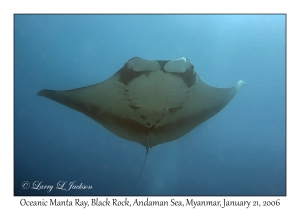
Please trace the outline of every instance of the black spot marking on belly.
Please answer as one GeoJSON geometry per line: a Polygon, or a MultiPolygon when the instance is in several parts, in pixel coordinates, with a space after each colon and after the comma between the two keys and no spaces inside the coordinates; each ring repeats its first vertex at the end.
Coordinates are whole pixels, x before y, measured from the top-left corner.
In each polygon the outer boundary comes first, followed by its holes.
{"type": "Polygon", "coordinates": [[[129,106],[129,107],[135,110],[139,109],[141,107],[130,105],[129,106]]]}
{"type": "Polygon", "coordinates": [[[174,108],[170,108],[168,109],[169,113],[174,113],[182,108],[182,106],[174,108]]]}
{"type": "Polygon", "coordinates": [[[146,116],[145,116],[141,114],[140,116],[141,117],[139,118],[146,119],[146,116]]]}

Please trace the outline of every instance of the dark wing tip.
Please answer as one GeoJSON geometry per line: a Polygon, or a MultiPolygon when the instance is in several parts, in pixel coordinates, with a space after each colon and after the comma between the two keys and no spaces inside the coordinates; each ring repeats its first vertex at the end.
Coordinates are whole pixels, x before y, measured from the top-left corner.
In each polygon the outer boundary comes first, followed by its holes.
{"type": "Polygon", "coordinates": [[[56,91],[44,89],[42,90],[41,90],[36,94],[39,96],[43,96],[49,98],[51,98],[54,94],[55,96],[56,91]]]}
{"type": "Polygon", "coordinates": [[[46,90],[44,89],[45,90],[41,90],[36,94],[39,96],[43,96],[44,95],[46,90]]]}

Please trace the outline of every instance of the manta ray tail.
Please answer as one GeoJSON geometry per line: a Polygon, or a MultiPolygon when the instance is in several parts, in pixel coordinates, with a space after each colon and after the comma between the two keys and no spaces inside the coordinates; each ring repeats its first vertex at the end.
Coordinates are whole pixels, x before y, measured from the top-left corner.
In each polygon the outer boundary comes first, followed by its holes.
{"type": "Polygon", "coordinates": [[[147,156],[148,154],[149,148],[148,146],[146,153],[143,165],[142,170],[140,175],[140,179],[141,178],[144,168],[147,156]]]}

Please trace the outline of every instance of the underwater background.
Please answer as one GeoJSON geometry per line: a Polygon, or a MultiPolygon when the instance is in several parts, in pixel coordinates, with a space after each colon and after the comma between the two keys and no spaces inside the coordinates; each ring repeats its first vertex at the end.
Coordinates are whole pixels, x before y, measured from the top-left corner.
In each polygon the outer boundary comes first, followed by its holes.
{"type": "Polygon", "coordinates": [[[286,15],[14,15],[14,195],[237,195],[286,195],[286,15]],[[232,87],[240,78],[247,83],[223,110],[184,136],[174,141],[150,148],[141,179],[139,178],[147,150],[142,145],[119,138],[91,119],[80,113],[48,99],[36,95],[40,89],[64,90],[82,87],[102,82],[110,77],[135,55],[146,59],[170,60],[185,56],[193,63],[198,74],[207,84],[217,87],[232,87]],[[49,192],[45,189],[36,190],[30,188],[38,183],[42,186],[55,185],[61,181],[66,182],[66,187],[71,182],[80,185],[92,186],[92,189],[63,190],[53,189],[49,192]]]}

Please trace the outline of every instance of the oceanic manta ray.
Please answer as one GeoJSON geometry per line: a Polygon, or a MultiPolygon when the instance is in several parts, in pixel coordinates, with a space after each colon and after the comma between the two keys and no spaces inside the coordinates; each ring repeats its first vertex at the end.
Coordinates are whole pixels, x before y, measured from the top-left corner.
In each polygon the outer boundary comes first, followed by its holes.
{"type": "Polygon", "coordinates": [[[183,57],[178,59],[170,60],[147,60],[139,57],[135,57],[126,62],[121,69],[108,79],[98,84],[76,89],[62,91],[46,90],[39,91],[38,95],[46,97],[82,113],[91,118],[116,135],[124,139],[136,142],[146,147],[148,154],[148,149],[156,145],[175,140],[183,136],[202,123],[213,116],[225,107],[231,100],[239,89],[246,84],[244,81],[238,81],[235,86],[228,88],[218,88],[210,86],[203,81],[194,70],[194,66],[191,61],[183,57]]]}

